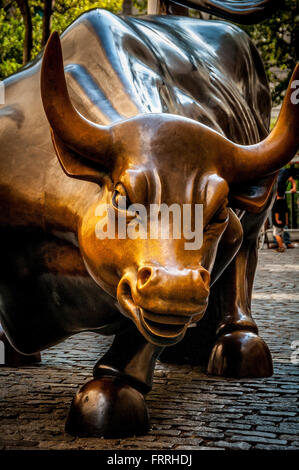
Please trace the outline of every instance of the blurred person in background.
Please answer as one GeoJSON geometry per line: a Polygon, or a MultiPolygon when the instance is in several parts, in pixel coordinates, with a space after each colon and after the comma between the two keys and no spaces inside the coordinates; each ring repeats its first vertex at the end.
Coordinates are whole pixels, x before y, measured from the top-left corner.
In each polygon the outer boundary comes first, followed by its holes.
{"type": "Polygon", "coordinates": [[[285,194],[288,182],[292,183],[290,191],[292,193],[296,193],[297,189],[296,181],[295,179],[297,171],[293,162],[288,168],[282,168],[279,172],[278,176],[277,197],[273,206],[272,211],[273,233],[273,244],[270,248],[284,248],[284,244],[288,248],[295,248],[295,245],[291,243],[289,232],[285,229],[288,229],[288,208],[285,199],[285,194]],[[282,228],[280,227],[274,224],[273,212],[276,202],[278,198],[284,200],[284,203],[279,203],[278,206],[280,205],[286,207],[287,211],[287,221],[283,227],[281,232],[283,239],[282,245],[281,247],[277,240],[277,235],[273,232],[278,232],[274,227],[282,228]]]}
{"type": "Polygon", "coordinates": [[[288,207],[284,196],[284,192],[282,196],[281,193],[277,192],[276,200],[275,201],[272,210],[273,235],[275,237],[278,247],[275,251],[281,252],[285,252],[284,237],[284,232],[285,234],[284,228],[288,226],[288,207]]]}

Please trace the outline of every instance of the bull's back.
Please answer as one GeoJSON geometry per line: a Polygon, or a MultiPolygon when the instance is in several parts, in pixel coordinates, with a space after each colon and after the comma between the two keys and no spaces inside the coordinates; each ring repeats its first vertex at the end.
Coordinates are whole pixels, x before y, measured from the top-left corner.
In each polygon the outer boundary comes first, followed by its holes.
{"type": "Polygon", "coordinates": [[[81,16],[63,35],[62,43],[68,81],[76,107],[91,120],[104,124],[135,116],[139,113],[170,113],[185,116],[203,123],[222,133],[232,140],[243,144],[256,142],[267,133],[270,113],[270,99],[267,81],[261,60],[255,48],[246,34],[234,25],[221,21],[207,21],[183,17],[167,16],[121,17],[98,9],[81,16]]]}

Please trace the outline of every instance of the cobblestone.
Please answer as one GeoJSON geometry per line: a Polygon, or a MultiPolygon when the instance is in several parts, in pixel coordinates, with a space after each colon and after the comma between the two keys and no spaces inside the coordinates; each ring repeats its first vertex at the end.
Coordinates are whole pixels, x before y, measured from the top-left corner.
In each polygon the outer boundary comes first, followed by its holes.
{"type": "Polygon", "coordinates": [[[245,442],[236,442],[222,441],[218,441],[217,444],[217,446],[222,447],[226,449],[237,450],[248,450],[252,447],[249,443],[245,442]]]}
{"type": "Polygon", "coordinates": [[[281,254],[265,249],[260,252],[258,269],[254,287],[252,311],[261,335],[269,345],[274,361],[274,376],[262,379],[229,379],[208,376],[197,367],[169,365],[158,363],[156,367],[153,390],[147,398],[152,428],[147,436],[115,440],[90,438],[74,438],[64,433],[64,425],[71,399],[82,384],[91,379],[92,368],[97,359],[103,355],[111,343],[112,338],[100,337],[93,333],[81,333],[42,353],[42,364],[18,369],[0,368],[0,449],[118,449],[187,450],[226,449],[247,450],[251,449],[288,450],[299,449],[298,390],[299,366],[291,362],[291,343],[299,338],[298,320],[299,248],[281,254]]]}

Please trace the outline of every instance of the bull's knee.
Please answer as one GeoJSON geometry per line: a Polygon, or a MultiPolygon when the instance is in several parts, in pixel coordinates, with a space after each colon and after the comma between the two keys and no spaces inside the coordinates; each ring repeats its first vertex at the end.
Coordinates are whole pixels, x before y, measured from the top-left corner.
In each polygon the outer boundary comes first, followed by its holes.
{"type": "Polygon", "coordinates": [[[247,331],[235,331],[221,335],[218,339],[212,350],[209,361],[207,370],[208,374],[239,378],[244,377],[267,377],[273,375],[273,367],[271,355],[267,344],[255,333],[247,331]]]}
{"type": "Polygon", "coordinates": [[[92,380],[82,387],[73,399],[66,423],[66,430],[70,435],[81,436],[115,438],[146,434],[149,429],[149,419],[143,395],[129,384],[124,377],[112,376],[107,376],[92,380]]]}

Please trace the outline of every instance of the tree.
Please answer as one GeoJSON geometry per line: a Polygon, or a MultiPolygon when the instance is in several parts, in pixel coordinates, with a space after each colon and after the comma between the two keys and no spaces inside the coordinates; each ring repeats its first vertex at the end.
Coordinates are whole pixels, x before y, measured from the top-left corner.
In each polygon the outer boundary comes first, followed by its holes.
{"type": "Polygon", "coordinates": [[[53,1],[51,0],[44,0],[44,4],[43,21],[42,43],[43,47],[46,43],[50,35],[50,26],[51,18],[53,11],[52,7],[53,1]]]}
{"type": "Polygon", "coordinates": [[[257,25],[241,26],[251,37],[261,54],[272,89],[272,99],[274,104],[280,104],[294,68],[299,59],[299,0],[285,0],[284,5],[280,8],[268,19],[257,25]]]}
{"type": "Polygon", "coordinates": [[[25,31],[24,37],[23,54],[23,64],[25,64],[29,61],[31,57],[32,43],[32,21],[30,9],[29,5],[28,0],[16,0],[16,2],[22,15],[25,31]]]}
{"type": "Polygon", "coordinates": [[[122,13],[125,15],[132,15],[133,7],[133,0],[123,0],[122,13]]]}
{"type": "Polygon", "coordinates": [[[106,9],[115,13],[120,13],[122,5],[122,0],[17,0],[13,1],[5,0],[0,0],[0,80],[16,72],[19,68],[37,55],[45,44],[52,30],[56,30],[60,33],[81,14],[86,11],[97,7],[106,9]]]}

